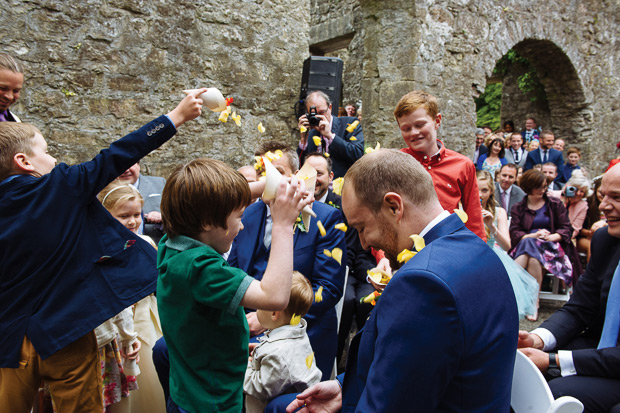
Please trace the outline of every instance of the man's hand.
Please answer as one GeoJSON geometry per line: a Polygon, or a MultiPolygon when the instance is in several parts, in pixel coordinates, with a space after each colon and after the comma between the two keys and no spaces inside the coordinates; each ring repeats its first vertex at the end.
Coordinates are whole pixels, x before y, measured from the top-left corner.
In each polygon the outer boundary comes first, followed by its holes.
{"type": "Polygon", "coordinates": [[[199,97],[202,93],[206,92],[207,88],[201,88],[191,92],[177,105],[177,107],[167,114],[177,128],[187,121],[192,120],[201,115],[203,100],[199,97]]]}
{"type": "Polygon", "coordinates": [[[298,119],[298,127],[301,131],[302,127],[301,129],[302,126],[306,128],[306,132],[300,132],[300,142],[303,146],[307,143],[308,134],[307,130],[310,129],[309,123],[307,118],[305,114],[298,119]]]}
{"type": "Polygon", "coordinates": [[[257,312],[251,312],[246,314],[247,321],[249,326],[250,334],[251,337],[258,335],[262,333],[266,330],[260,323],[257,318],[256,313],[257,312]]]}
{"type": "MultiPolygon", "coordinates": [[[[523,348],[519,350],[529,358],[538,368],[542,373],[546,373],[549,367],[549,354],[540,350],[532,348],[523,348]]],[[[557,362],[557,356],[556,358],[556,364],[557,362]]]]}
{"type": "Polygon", "coordinates": [[[544,346],[544,344],[542,340],[537,334],[533,334],[523,330],[520,330],[518,334],[518,348],[532,348],[542,350],[544,346]]]}
{"type": "Polygon", "coordinates": [[[326,117],[327,116],[321,115],[316,115],[316,117],[321,120],[320,121],[319,125],[315,128],[321,135],[327,137],[328,139],[332,139],[335,135],[331,130],[333,118],[333,116],[329,122],[326,117]]]}
{"type": "Polygon", "coordinates": [[[324,413],[339,412],[342,407],[342,390],[336,379],[328,381],[317,383],[298,395],[296,399],[288,405],[286,412],[291,413],[300,408],[299,412],[304,413],[312,413],[319,412],[324,413]]]}
{"type": "Polygon", "coordinates": [[[258,343],[249,343],[249,357],[248,362],[251,363],[253,359],[253,354],[254,350],[258,345],[258,343]]]}
{"type": "Polygon", "coordinates": [[[147,223],[151,223],[158,224],[162,222],[161,213],[156,211],[152,211],[144,215],[145,220],[147,223]]]}

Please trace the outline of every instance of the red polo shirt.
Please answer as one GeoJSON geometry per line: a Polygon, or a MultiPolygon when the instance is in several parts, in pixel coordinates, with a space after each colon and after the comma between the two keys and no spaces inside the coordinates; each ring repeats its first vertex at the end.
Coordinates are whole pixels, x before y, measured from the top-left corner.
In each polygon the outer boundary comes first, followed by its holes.
{"type": "Polygon", "coordinates": [[[465,226],[486,242],[486,235],[482,218],[475,166],[470,159],[454,151],[447,149],[441,141],[437,139],[440,149],[438,153],[430,157],[418,152],[413,151],[409,148],[404,148],[400,150],[411,155],[430,173],[439,201],[443,208],[451,213],[462,203],[463,210],[468,214],[468,220],[465,226]]]}

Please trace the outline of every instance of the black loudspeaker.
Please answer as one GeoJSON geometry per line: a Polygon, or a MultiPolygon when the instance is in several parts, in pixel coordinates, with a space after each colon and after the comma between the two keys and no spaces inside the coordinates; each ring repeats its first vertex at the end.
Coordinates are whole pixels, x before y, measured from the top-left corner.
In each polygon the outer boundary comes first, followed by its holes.
{"type": "Polygon", "coordinates": [[[306,113],[305,103],[305,99],[309,92],[316,91],[322,91],[328,95],[332,103],[332,116],[338,116],[338,112],[341,95],[342,85],[343,61],[339,58],[333,57],[311,56],[304,61],[301,86],[299,101],[295,106],[296,115],[299,117],[306,113]]]}

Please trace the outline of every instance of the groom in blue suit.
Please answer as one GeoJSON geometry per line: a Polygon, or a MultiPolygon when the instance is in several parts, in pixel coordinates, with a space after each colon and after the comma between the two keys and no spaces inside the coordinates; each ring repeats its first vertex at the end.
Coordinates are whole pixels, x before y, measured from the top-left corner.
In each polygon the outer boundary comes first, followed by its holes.
{"type": "Polygon", "coordinates": [[[402,266],[387,285],[364,327],[351,344],[346,371],[335,381],[320,382],[302,393],[286,408],[289,413],[306,404],[304,411],[380,412],[431,411],[458,412],[509,412],[512,377],[517,343],[518,318],[515,298],[506,272],[500,260],[486,244],[466,228],[458,216],[443,210],[437,198],[430,175],[410,156],[394,150],[380,150],[361,158],[346,174],[342,202],[349,224],[358,230],[362,247],[383,249],[394,268],[398,268],[397,255],[405,249],[414,250],[410,234],[420,234],[426,245],[402,266]]]}
{"type": "MultiPolygon", "coordinates": [[[[324,379],[328,379],[332,371],[337,350],[337,318],[335,308],[343,293],[346,264],[345,232],[334,228],[336,224],[343,222],[342,213],[337,209],[320,202],[314,202],[312,208],[318,217],[313,218],[307,232],[296,226],[294,238],[294,269],[309,279],[315,292],[322,286],[321,302],[315,301],[305,317],[308,325],[307,331],[314,352],[317,366],[321,371],[324,379]],[[332,251],[336,246],[343,251],[343,258],[340,264],[334,259],[325,255],[324,250],[332,251]],[[326,235],[321,237],[316,222],[320,220],[326,231],[326,235]]],[[[267,205],[261,200],[248,207],[241,218],[244,228],[234,240],[228,260],[229,264],[243,270],[260,281],[266,268],[270,250],[268,223],[271,218],[267,205]]],[[[273,164],[286,176],[292,175],[297,171],[299,163],[296,153],[287,146],[277,148],[272,146],[270,150],[282,149],[284,157],[274,160],[273,164]]],[[[251,337],[265,331],[256,318],[255,311],[247,314],[251,337]]]]}
{"type": "Polygon", "coordinates": [[[540,145],[538,149],[528,152],[524,168],[524,171],[531,169],[538,164],[544,164],[548,162],[554,163],[557,167],[558,178],[556,178],[556,181],[563,176],[564,162],[562,152],[552,148],[555,140],[553,132],[544,130],[540,136],[540,145]]]}

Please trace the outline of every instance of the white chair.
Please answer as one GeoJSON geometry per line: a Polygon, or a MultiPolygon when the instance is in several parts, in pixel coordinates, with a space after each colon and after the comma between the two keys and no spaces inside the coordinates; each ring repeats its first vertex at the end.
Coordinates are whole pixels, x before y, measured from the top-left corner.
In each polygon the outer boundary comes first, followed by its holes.
{"type": "MultiPolygon", "coordinates": [[[[336,305],[335,308],[337,315],[337,332],[338,334],[341,317],[343,307],[343,303],[345,295],[348,280],[349,268],[350,267],[346,266],[344,282],[343,293],[341,298],[336,305]]],[[[337,359],[334,361],[334,365],[331,376],[331,380],[335,378],[337,374],[337,364],[338,360],[337,359]]]]}
{"type": "Polygon", "coordinates": [[[555,400],[547,383],[541,372],[531,360],[521,352],[517,351],[513,376],[511,396],[511,407],[515,413],[582,413],[584,408],[582,403],[574,397],[568,396],[563,396],[555,400]]]}
{"type": "Polygon", "coordinates": [[[547,291],[540,291],[539,296],[540,300],[555,301],[559,301],[566,302],[570,299],[570,295],[569,291],[571,290],[567,287],[566,292],[562,294],[559,290],[561,282],[560,279],[548,273],[543,276],[551,277],[552,288],[551,292],[547,291]]]}

